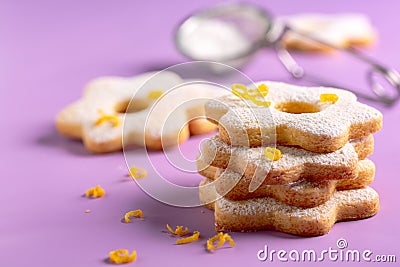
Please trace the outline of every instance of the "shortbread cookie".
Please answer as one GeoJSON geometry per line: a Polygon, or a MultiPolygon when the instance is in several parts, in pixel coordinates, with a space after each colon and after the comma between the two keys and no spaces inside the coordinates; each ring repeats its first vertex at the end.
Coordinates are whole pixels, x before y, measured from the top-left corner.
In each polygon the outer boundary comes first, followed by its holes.
{"type": "Polygon", "coordinates": [[[379,197],[376,191],[369,187],[358,189],[340,191],[336,191],[328,201],[321,205],[311,208],[304,208],[288,205],[278,201],[273,198],[255,198],[246,200],[236,201],[231,200],[221,197],[211,195],[216,192],[206,187],[200,187],[200,199],[203,203],[211,199],[217,199],[213,205],[209,204],[208,208],[214,208],[215,212],[215,223],[217,231],[250,231],[270,229],[301,236],[316,236],[323,235],[329,232],[335,222],[368,218],[376,214],[379,210],[379,197]],[[209,189],[202,192],[203,188],[209,189]]]}
{"type": "Polygon", "coordinates": [[[202,180],[199,184],[199,200],[201,205],[211,210],[214,210],[215,204],[216,199],[223,197],[217,193],[215,188],[215,184],[212,184],[213,180],[207,178],[202,180]]]}
{"type": "Polygon", "coordinates": [[[178,144],[184,141],[192,134],[200,134],[212,131],[216,128],[204,118],[204,102],[208,99],[220,96],[222,92],[214,87],[200,84],[185,83],[179,76],[171,72],[163,72],[159,73],[147,73],[132,78],[112,77],[104,77],[96,79],[88,84],[85,88],[82,98],[62,110],[57,116],[56,125],[59,132],[68,137],[82,139],[86,147],[91,151],[101,153],[122,150],[122,134],[124,134],[124,145],[134,144],[139,145],[144,145],[152,149],[160,149],[178,144]]]}
{"type": "Polygon", "coordinates": [[[363,46],[372,44],[376,38],[376,32],[373,28],[368,17],[362,14],[349,13],[343,14],[328,14],[309,13],[305,14],[297,14],[279,18],[280,21],[283,21],[296,32],[289,31],[285,36],[283,40],[286,47],[290,49],[310,51],[331,52],[334,48],[314,42],[294,32],[304,33],[310,36],[339,48],[344,48],[353,45],[363,45],[363,46]]]}
{"type": "MultiPolygon", "coordinates": [[[[224,143],[220,143],[220,139],[218,135],[217,135],[207,140],[207,138],[202,145],[201,154],[197,158],[196,164],[197,164],[198,173],[207,178],[214,179],[217,171],[221,168],[223,169],[227,167],[230,158],[231,148],[224,143]],[[212,157],[214,159],[208,163],[204,160],[211,160],[212,157]],[[206,156],[202,156],[203,153],[206,156]],[[211,165],[214,164],[215,166],[211,165]],[[221,167],[214,167],[219,166],[221,167]]],[[[362,138],[349,141],[354,148],[360,160],[364,159],[373,154],[374,148],[374,139],[373,135],[369,135],[369,136],[362,138]]]]}
{"type": "Polygon", "coordinates": [[[221,141],[218,135],[204,141],[202,146],[201,153],[198,157],[198,171],[206,169],[209,165],[242,174],[250,180],[254,178],[262,181],[262,185],[286,184],[306,178],[313,181],[351,179],[355,179],[358,175],[358,171],[357,167],[359,159],[363,159],[373,153],[373,137],[372,135],[359,139],[353,140],[340,149],[330,153],[321,154],[294,147],[278,146],[277,148],[282,152],[282,157],[278,160],[273,162],[268,158],[264,154],[265,147],[256,147],[252,148],[242,147],[232,147],[221,141]]]}
{"type": "Polygon", "coordinates": [[[231,171],[217,168],[215,175],[208,178],[215,181],[215,189],[218,194],[230,200],[241,200],[258,197],[271,197],[281,202],[291,205],[301,207],[314,207],[324,203],[338,190],[343,190],[356,189],[364,187],[372,183],[374,179],[375,169],[374,163],[367,159],[358,161],[358,176],[354,179],[330,180],[324,180],[317,182],[305,179],[285,185],[262,185],[253,192],[249,193],[249,187],[251,180],[237,173],[231,171]]]}
{"type": "Polygon", "coordinates": [[[207,118],[214,122],[218,122],[220,137],[225,143],[237,146],[248,146],[253,147],[270,144],[275,142],[279,145],[295,145],[314,152],[323,153],[335,151],[344,146],[349,140],[364,137],[376,132],[382,128],[382,115],[378,110],[358,102],[354,94],[345,90],[321,87],[305,87],[276,82],[261,82],[257,85],[264,84],[269,88],[269,92],[265,99],[271,103],[270,108],[260,107],[251,107],[247,102],[233,94],[227,95],[207,102],[205,108],[207,118]],[[337,96],[337,102],[325,101],[324,96],[337,96]]]}

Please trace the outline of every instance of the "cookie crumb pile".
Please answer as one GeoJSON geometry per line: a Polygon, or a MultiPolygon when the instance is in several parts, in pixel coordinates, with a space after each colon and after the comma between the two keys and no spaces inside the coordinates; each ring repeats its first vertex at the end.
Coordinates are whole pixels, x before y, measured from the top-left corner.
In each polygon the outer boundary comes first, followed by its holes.
{"type": "Polygon", "coordinates": [[[214,210],[215,222],[217,231],[252,231],[266,229],[273,229],[287,233],[303,236],[316,236],[328,233],[336,222],[369,218],[379,211],[379,197],[376,191],[368,186],[375,178],[375,164],[367,158],[373,153],[374,145],[373,134],[382,128],[382,115],[378,110],[358,102],[356,96],[350,92],[340,89],[321,87],[308,88],[275,82],[260,82],[253,88],[235,84],[232,89],[233,93],[209,101],[205,106],[206,117],[218,125],[219,133],[204,142],[197,160],[198,172],[206,178],[200,184],[200,200],[207,207],[214,210]]]}

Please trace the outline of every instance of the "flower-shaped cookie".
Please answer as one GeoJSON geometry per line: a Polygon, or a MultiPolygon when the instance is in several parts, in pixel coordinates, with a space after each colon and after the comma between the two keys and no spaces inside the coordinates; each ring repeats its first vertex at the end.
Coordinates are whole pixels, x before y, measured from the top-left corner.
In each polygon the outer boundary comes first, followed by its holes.
{"type": "MultiPolygon", "coordinates": [[[[329,200],[336,191],[348,190],[362,188],[372,183],[374,179],[375,171],[375,165],[370,159],[363,159],[358,162],[358,178],[352,179],[314,181],[306,178],[292,183],[281,185],[262,185],[253,192],[249,193],[249,187],[251,180],[244,176],[232,171],[211,166],[198,172],[203,176],[215,182],[215,189],[218,194],[230,200],[243,200],[258,197],[271,197],[279,201],[293,206],[306,208],[318,206],[329,200]]],[[[203,165],[200,161],[198,164],[203,165]]]]}
{"type": "Polygon", "coordinates": [[[201,203],[206,203],[210,199],[217,199],[214,204],[208,204],[207,207],[215,210],[215,224],[218,231],[250,231],[268,229],[272,229],[283,232],[303,236],[318,236],[328,233],[336,222],[340,221],[357,220],[367,218],[375,215],[379,210],[379,196],[377,192],[368,186],[364,188],[350,190],[336,191],[328,201],[321,205],[310,208],[305,208],[288,205],[268,197],[234,201],[223,197],[218,197],[216,191],[205,186],[209,181],[201,181],[199,194],[201,203]]]}
{"type": "Polygon", "coordinates": [[[201,152],[198,158],[198,168],[199,172],[211,166],[229,170],[240,174],[244,176],[249,180],[254,179],[261,182],[260,185],[268,185],[287,184],[304,179],[316,181],[354,179],[358,177],[358,164],[359,160],[364,159],[373,153],[373,135],[349,142],[343,147],[336,151],[328,153],[317,153],[294,147],[277,146],[277,148],[282,152],[282,156],[279,160],[273,161],[264,156],[264,147],[246,148],[248,147],[233,147],[228,145],[217,136],[215,136],[203,142],[201,152]]]}
{"type": "Polygon", "coordinates": [[[112,77],[104,77],[96,79],[88,84],[84,90],[83,97],[65,108],[57,115],[56,124],[58,131],[65,136],[83,140],[85,146],[92,152],[103,153],[121,150],[123,145],[144,145],[152,149],[160,149],[176,145],[186,140],[190,135],[208,133],[216,128],[204,118],[204,102],[208,99],[220,96],[221,92],[212,87],[198,84],[181,85],[186,83],[175,73],[165,71],[158,73],[147,73],[132,78],[112,77]],[[122,145],[122,135],[124,143],[122,145]]]}
{"type": "Polygon", "coordinates": [[[253,147],[275,143],[279,145],[295,145],[314,152],[323,153],[335,151],[344,146],[349,140],[364,137],[376,132],[382,128],[382,114],[376,109],[359,102],[354,94],[345,90],[322,87],[305,87],[276,82],[259,82],[258,85],[265,84],[269,89],[265,99],[269,107],[259,106],[252,106],[238,96],[231,94],[206,102],[206,115],[211,121],[218,122],[221,139],[228,144],[236,146],[248,146],[253,147]]]}
{"type": "Polygon", "coordinates": [[[332,52],[334,49],[330,47],[314,42],[296,33],[297,32],[304,33],[324,42],[335,46],[344,48],[353,45],[368,45],[373,43],[376,38],[376,33],[372,26],[368,17],[363,14],[353,13],[331,14],[309,13],[299,14],[277,18],[288,24],[295,32],[290,31],[284,36],[283,41],[286,47],[297,50],[301,50],[325,52],[332,52]]]}

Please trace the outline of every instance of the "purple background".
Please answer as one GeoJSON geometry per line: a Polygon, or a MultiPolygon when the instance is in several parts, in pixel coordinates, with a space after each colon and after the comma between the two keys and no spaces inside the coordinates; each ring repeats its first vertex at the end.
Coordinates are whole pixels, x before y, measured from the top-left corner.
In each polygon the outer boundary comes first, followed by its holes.
{"type": "MultiPolygon", "coordinates": [[[[137,266],[189,266],[205,266],[218,264],[241,265],[272,264],[259,262],[255,253],[265,245],[274,250],[309,249],[321,250],[336,246],[336,239],[346,238],[350,249],[370,249],[376,254],[395,254],[400,261],[399,236],[398,181],[400,140],[398,136],[400,109],[398,105],[391,108],[377,106],[384,114],[384,129],[376,135],[376,150],[372,158],[377,166],[376,179],[373,186],[381,195],[381,209],[377,216],[367,220],[337,224],[328,235],[314,238],[300,238],[271,231],[232,234],[237,246],[232,249],[223,249],[208,254],[204,248],[205,239],[214,234],[212,212],[202,208],[176,208],[164,205],[150,198],[125,176],[127,172],[122,154],[92,155],[85,150],[81,143],[60,137],[54,127],[54,117],[63,107],[80,97],[84,84],[93,78],[104,75],[131,76],[148,70],[186,61],[176,50],[172,42],[172,32],[177,23],[197,8],[205,7],[215,2],[210,0],[192,1],[17,1],[0,2],[0,85],[3,99],[0,108],[2,131],[0,158],[1,162],[0,199],[0,266],[91,266],[104,265],[109,251],[118,248],[136,249],[138,254],[137,266]],[[164,232],[166,222],[171,225],[182,224],[202,233],[202,241],[182,246],[174,246],[175,240],[164,232]],[[145,221],[137,220],[130,224],[120,223],[123,213],[136,208],[143,209],[145,221]],[[82,197],[85,190],[97,184],[102,185],[108,194],[103,198],[92,200],[82,197]],[[85,214],[87,208],[91,213],[85,214]]],[[[400,70],[400,39],[397,29],[400,1],[271,1],[258,1],[273,13],[285,15],[300,12],[362,12],[369,15],[379,32],[379,41],[368,52],[388,64],[400,70]]],[[[342,55],[312,56],[314,61],[305,62],[307,69],[321,70],[328,76],[349,85],[367,90],[361,71],[357,70],[350,59],[342,55]]],[[[287,80],[286,74],[271,51],[263,50],[243,71],[253,79],[287,80]]],[[[186,149],[197,151],[198,137],[185,144],[186,149]]],[[[185,179],[201,180],[199,176],[194,175],[185,179]]]]}

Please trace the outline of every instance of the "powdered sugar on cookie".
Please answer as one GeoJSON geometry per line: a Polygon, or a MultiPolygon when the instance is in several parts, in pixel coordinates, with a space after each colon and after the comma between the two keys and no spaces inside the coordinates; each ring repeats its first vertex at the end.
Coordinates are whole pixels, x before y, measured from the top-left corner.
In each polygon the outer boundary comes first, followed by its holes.
{"type": "Polygon", "coordinates": [[[338,191],[324,204],[311,208],[303,208],[292,206],[279,202],[272,198],[255,198],[247,200],[237,201],[232,201],[225,198],[219,198],[215,204],[215,222],[219,230],[245,231],[263,229],[275,229],[284,232],[298,235],[309,236],[316,236],[324,234],[330,231],[335,222],[345,220],[366,218],[375,215],[379,209],[379,197],[375,190],[369,187],[361,189],[338,191]]]}
{"type": "Polygon", "coordinates": [[[378,110],[358,102],[356,97],[353,93],[340,89],[320,87],[305,87],[267,81],[257,83],[257,85],[264,84],[268,86],[269,92],[265,99],[271,102],[270,108],[250,107],[248,103],[233,95],[224,96],[206,103],[206,116],[219,123],[220,136],[224,142],[237,146],[258,146],[276,142],[281,145],[297,145],[314,152],[324,153],[334,151],[344,146],[348,140],[367,136],[381,129],[382,125],[382,115],[378,110]],[[334,94],[338,96],[338,100],[334,103],[320,101],[321,94],[334,94]]]}
{"type": "MultiPolygon", "coordinates": [[[[317,39],[337,47],[346,47],[350,45],[370,45],[376,38],[376,31],[374,30],[368,17],[362,14],[353,13],[331,14],[308,13],[304,14],[298,14],[278,18],[283,21],[296,31],[298,32],[307,34],[317,39]]],[[[293,32],[289,32],[284,39],[284,42],[288,48],[303,50],[322,51],[330,51],[332,48],[315,43],[293,32]]]]}
{"type": "Polygon", "coordinates": [[[211,98],[219,96],[223,93],[214,87],[204,84],[193,84],[182,80],[177,74],[167,71],[158,73],[152,72],[130,78],[116,77],[106,77],[95,79],[86,86],[82,98],[62,110],[57,116],[56,125],[59,132],[66,136],[83,140],[86,147],[91,151],[101,153],[122,150],[122,134],[124,134],[124,145],[142,145],[154,149],[160,149],[176,145],[186,140],[190,135],[206,133],[215,129],[215,125],[213,125],[204,118],[204,102],[211,98]]]}
{"type": "Polygon", "coordinates": [[[240,174],[226,169],[211,167],[216,169],[215,175],[207,176],[208,172],[201,172],[201,174],[214,182],[215,188],[219,195],[231,200],[243,200],[258,197],[271,197],[281,202],[298,207],[314,207],[324,203],[333,195],[336,190],[345,190],[362,188],[369,184],[374,180],[375,166],[373,162],[367,159],[359,161],[357,167],[358,171],[358,175],[355,179],[327,180],[313,181],[306,178],[292,183],[281,185],[269,185],[263,184],[253,192],[249,193],[249,185],[252,180],[240,174]]]}
{"type": "Polygon", "coordinates": [[[358,176],[357,167],[358,161],[368,156],[372,149],[365,149],[359,156],[356,149],[373,146],[373,141],[372,137],[355,140],[336,151],[328,153],[321,154],[294,147],[276,146],[282,152],[282,158],[276,161],[272,161],[264,156],[264,147],[257,147],[253,148],[243,147],[233,147],[228,145],[220,139],[218,135],[209,139],[204,142],[201,150],[200,160],[206,166],[199,166],[200,169],[204,169],[208,165],[214,166],[220,168],[226,168],[237,173],[243,174],[250,179],[256,177],[260,179],[264,179],[264,184],[285,184],[296,181],[305,177],[316,180],[331,180],[350,179],[358,176]]]}

